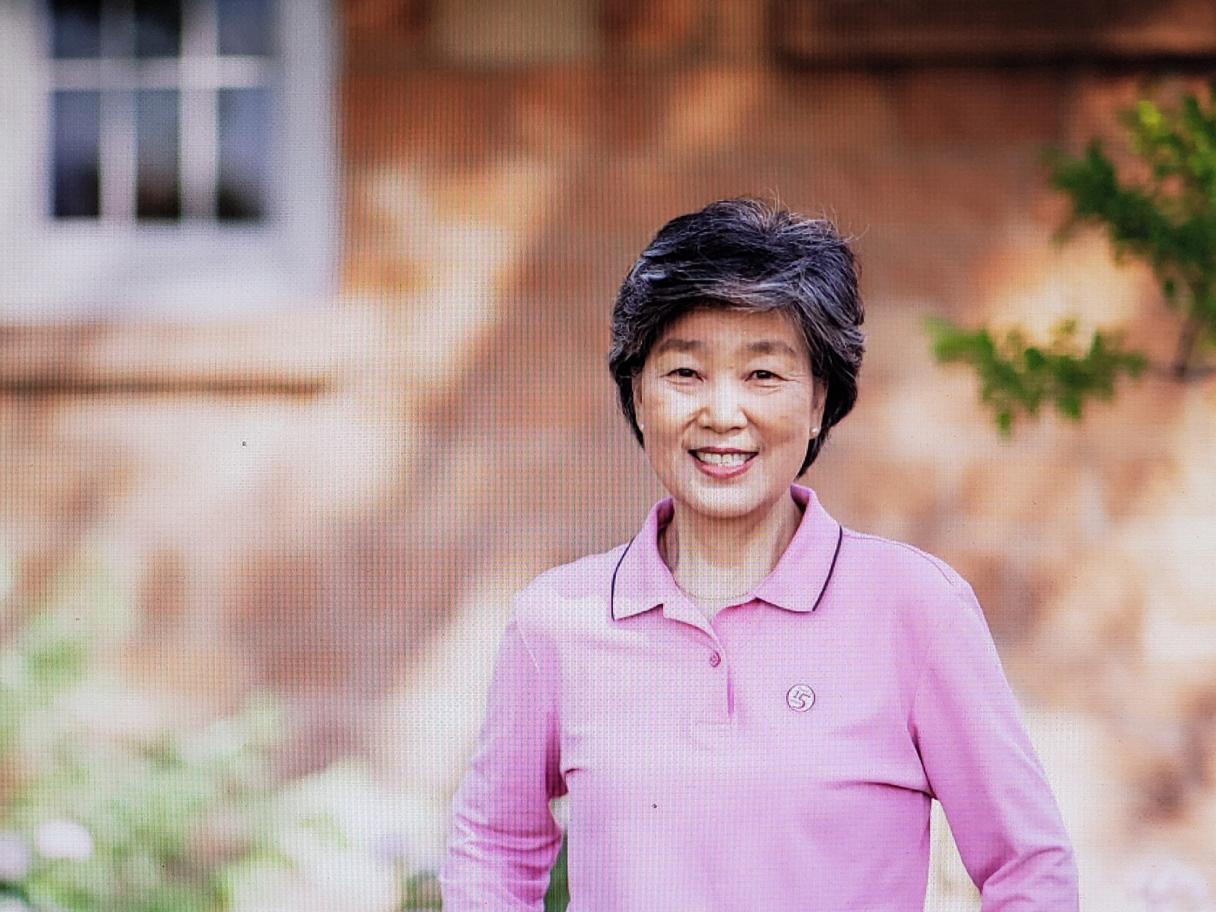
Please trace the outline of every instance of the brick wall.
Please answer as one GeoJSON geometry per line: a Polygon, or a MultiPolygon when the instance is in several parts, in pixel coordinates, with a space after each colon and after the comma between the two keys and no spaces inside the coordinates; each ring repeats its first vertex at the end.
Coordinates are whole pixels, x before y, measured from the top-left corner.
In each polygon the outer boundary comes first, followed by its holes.
{"type": "Polygon", "coordinates": [[[1197,820],[1213,819],[1212,656],[1174,634],[1205,622],[1211,584],[1193,571],[1212,532],[1210,384],[1183,387],[1152,375],[1075,426],[1049,416],[1003,443],[977,404],[974,380],[932,364],[919,321],[929,313],[1046,327],[1053,315],[1077,313],[1085,325],[1121,324],[1160,360],[1173,346],[1152,281],[1139,269],[1114,265],[1096,236],[1059,249],[1049,243],[1064,209],[1046,187],[1038,154],[1048,142],[1075,148],[1093,134],[1113,135],[1112,116],[1149,76],[1190,84],[1213,62],[1211,44],[1193,36],[1211,10],[1203,3],[1128,4],[1104,31],[1063,22],[1069,42],[1000,41],[1002,23],[936,18],[897,26],[800,16],[792,3],[609,0],[594,3],[348,0],[341,11],[346,57],[340,89],[345,210],[342,300],[328,313],[235,326],[212,335],[119,327],[104,337],[45,327],[2,337],[27,360],[4,360],[0,455],[14,470],[0,495],[16,571],[8,603],[30,605],[55,568],[84,547],[107,553],[145,618],[127,661],[150,684],[221,704],[255,683],[290,693],[306,727],[290,765],[304,771],[346,751],[369,751],[401,777],[438,792],[453,785],[469,741],[506,595],[544,567],[626,539],[659,491],[617,412],[604,365],[610,304],[624,269],[663,221],[719,197],[751,192],[832,217],[856,238],[867,305],[868,350],[859,402],[806,480],[846,525],[907,540],[952,562],[976,587],[1017,689],[1033,707],[1083,714],[1093,723],[1092,751],[1118,750],[1121,793],[1100,810],[1109,838],[1129,847],[1147,832],[1198,851],[1197,820]],[[949,52],[963,33],[993,54],[949,52]]]}

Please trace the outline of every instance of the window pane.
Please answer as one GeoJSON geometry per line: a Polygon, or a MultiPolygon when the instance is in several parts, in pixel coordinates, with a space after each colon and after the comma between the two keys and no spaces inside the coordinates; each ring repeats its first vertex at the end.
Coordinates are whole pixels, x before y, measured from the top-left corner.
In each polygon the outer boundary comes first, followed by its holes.
{"type": "Polygon", "coordinates": [[[179,218],[181,213],[179,174],[178,123],[178,92],[174,90],[138,91],[136,108],[137,138],[137,218],[179,218]]]}
{"type": "Polygon", "coordinates": [[[274,10],[272,0],[217,0],[219,35],[219,53],[226,55],[255,55],[268,56],[273,53],[272,31],[274,10]]]}
{"type": "Polygon", "coordinates": [[[61,58],[98,57],[100,52],[101,35],[100,24],[101,0],[51,0],[50,9],[52,28],[52,46],[53,56],[61,58]]]}
{"type": "Polygon", "coordinates": [[[53,195],[53,209],[55,217],[96,216],[100,215],[99,175],[100,93],[95,91],[60,91],[53,94],[53,195]]]}
{"type": "Polygon", "coordinates": [[[221,219],[261,219],[265,214],[266,182],[269,148],[270,91],[264,89],[227,89],[219,91],[219,178],[217,215],[221,219]]]}
{"type": "Polygon", "coordinates": [[[181,25],[181,0],[135,0],[134,6],[135,20],[135,52],[137,57],[171,57],[180,55],[181,25]]]}

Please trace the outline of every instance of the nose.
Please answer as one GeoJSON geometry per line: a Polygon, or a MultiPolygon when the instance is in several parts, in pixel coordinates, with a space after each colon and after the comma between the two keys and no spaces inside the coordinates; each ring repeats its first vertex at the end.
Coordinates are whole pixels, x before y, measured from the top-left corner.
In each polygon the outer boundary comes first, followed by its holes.
{"type": "Polygon", "coordinates": [[[729,380],[722,380],[706,385],[705,397],[699,415],[699,426],[719,432],[726,432],[745,426],[748,420],[743,405],[743,394],[737,385],[729,380]]]}

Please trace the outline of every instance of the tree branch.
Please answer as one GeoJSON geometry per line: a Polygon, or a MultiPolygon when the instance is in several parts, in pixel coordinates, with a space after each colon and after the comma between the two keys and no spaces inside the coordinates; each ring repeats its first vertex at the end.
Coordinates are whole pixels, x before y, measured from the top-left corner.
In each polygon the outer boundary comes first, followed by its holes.
{"type": "Polygon", "coordinates": [[[1186,380],[1189,375],[1188,365],[1200,331],[1204,328],[1206,321],[1192,314],[1186,319],[1179,337],[1174,359],[1171,366],[1174,378],[1180,381],[1186,380]]]}

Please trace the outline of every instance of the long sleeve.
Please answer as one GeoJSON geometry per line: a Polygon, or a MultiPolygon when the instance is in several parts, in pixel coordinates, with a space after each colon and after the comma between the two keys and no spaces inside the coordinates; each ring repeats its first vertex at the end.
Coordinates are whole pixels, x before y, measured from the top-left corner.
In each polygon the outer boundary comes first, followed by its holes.
{"type": "Polygon", "coordinates": [[[476,750],[454,799],[448,849],[438,874],[445,912],[541,912],[551,870],[560,848],[562,833],[550,811],[548,801],[565,791],[559,772],[556,716],[550,668],[543,671],[527,645],[514,612],[505,631],[492,674],[486,713],[476,750]]]}
{"type": "Polygon", "coordinates": [[[990,631],[971,586],[959,577],[947,613],[935,622],[928,640],[925,664],[912,702],[911,727],[932,792],[941,803],[965,867],[982,895],[982,912],[1078,912],[1078,878],[1074,854],[1055,799],[1022,720],[1018,703],[1006,678],[990,631]]]}

